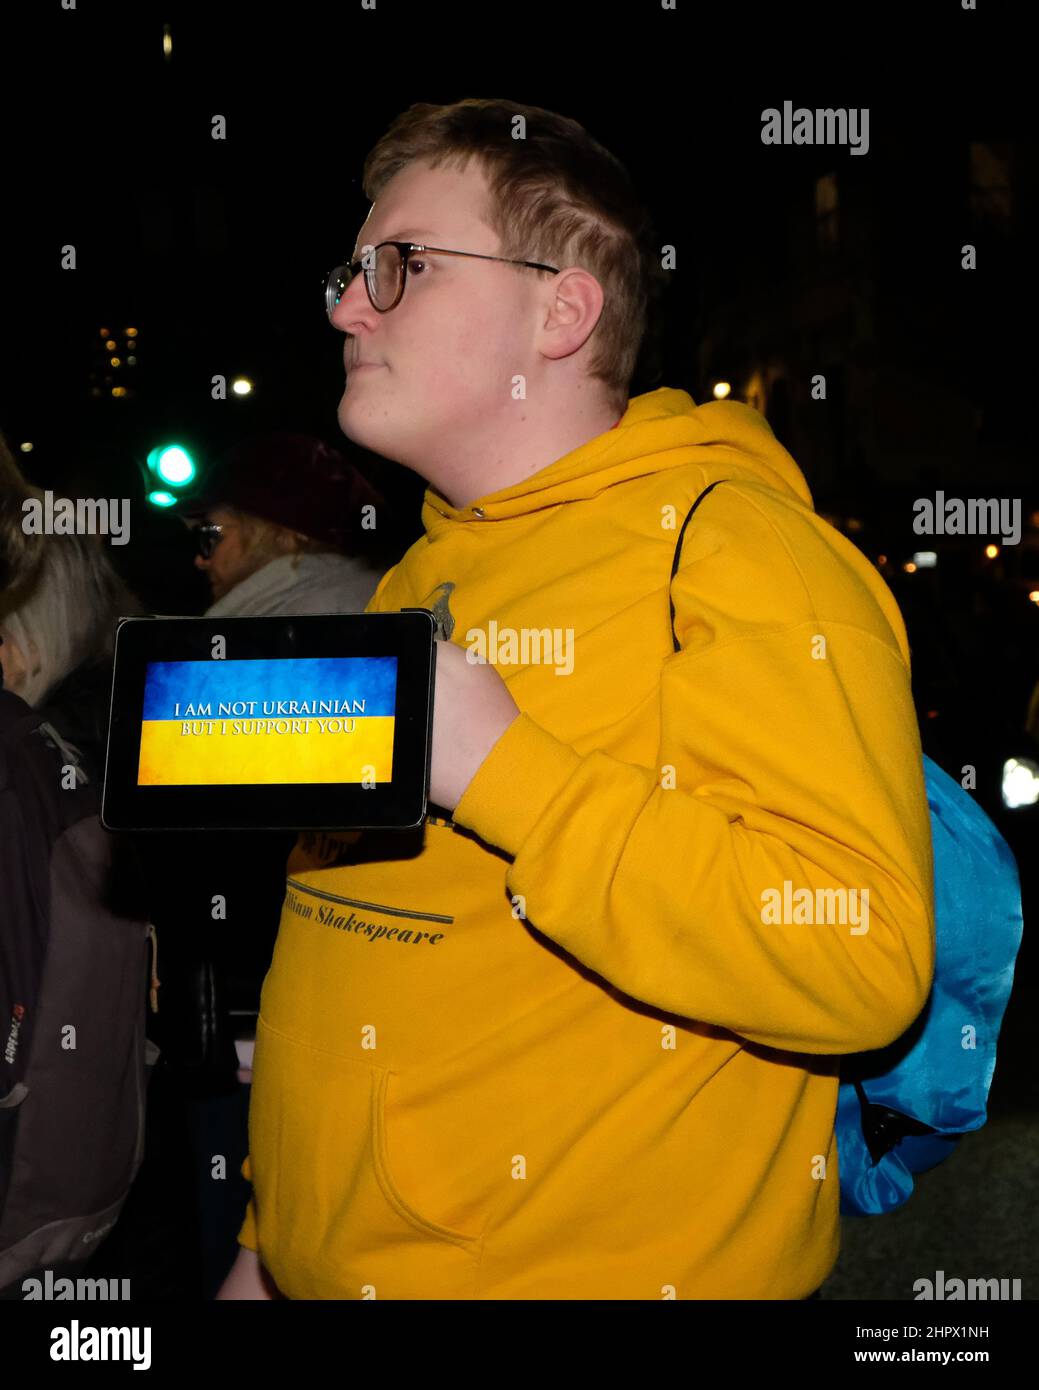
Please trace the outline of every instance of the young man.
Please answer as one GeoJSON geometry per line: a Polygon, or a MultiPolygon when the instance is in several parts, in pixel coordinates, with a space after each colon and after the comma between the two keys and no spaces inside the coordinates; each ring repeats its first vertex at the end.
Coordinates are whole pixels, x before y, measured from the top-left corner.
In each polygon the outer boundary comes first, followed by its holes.
{"type": "Polygon", "coordinates": [[[382,580],[368,611],[426,605],[440,621],[430,818],[413,845],[385,835],[303,837],[294,852],[274,960],[262,996],[245,1175],[254,1187],[226,1297],[497,1299],[795,1299],[811,1294],[834,1267],[840,1235],[835,1118],[840,1055],[889,1044],[913,1022],[930,991],[934,945],[930,832],[904,627],[892,596],[864,556],[816,515],[805,479],[760,415],[741,403],[695,404],[686,392],[664,388],[627,400],[650,279],[641,213],[622,168],[573,121],[512,103],[475,101],[405,112],[367,159],[364,190],[374,202],[351,257],[369,272],[334,276],[328,308],[344,339],[343,433],[425,476],[424,535],[382,580]],[[716,480],[685,531],[680,567],[668,589],[679,530],[695,499],[716,480]]]}

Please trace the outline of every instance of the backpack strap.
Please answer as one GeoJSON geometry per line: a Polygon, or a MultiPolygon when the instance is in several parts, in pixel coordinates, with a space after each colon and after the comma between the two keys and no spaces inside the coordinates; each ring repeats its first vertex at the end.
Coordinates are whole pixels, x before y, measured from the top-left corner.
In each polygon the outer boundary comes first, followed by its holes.
{"type": "Polygon", "coordinates": [[[671,583],[679,567],[681,550],[685,532],[690,520],[703,500],[720,482],[729,480],[719,479],[706,487],[695,500],[685,518],[679,534],[669,580],[669,599],[671,630],[674,648],[676,652],[680,650],[680,646],[674,628],[675,610],[670,591],[671,583]]]}

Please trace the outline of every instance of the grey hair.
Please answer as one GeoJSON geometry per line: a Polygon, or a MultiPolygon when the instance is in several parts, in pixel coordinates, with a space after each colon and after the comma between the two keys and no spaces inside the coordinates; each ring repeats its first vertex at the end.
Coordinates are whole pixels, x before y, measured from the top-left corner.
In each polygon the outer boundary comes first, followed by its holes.
{"type": "Polygon", "coordinates": [[[39,707],[64,679],[80,666],[112,658],[117,618],[141,614],[143,608],[121,580],[101,542],[91,535],[42,536],[38,570],[31,587],[15,608],[0,620],[22,651],[27,672],[21,695],[30,706],[39,707]]]}

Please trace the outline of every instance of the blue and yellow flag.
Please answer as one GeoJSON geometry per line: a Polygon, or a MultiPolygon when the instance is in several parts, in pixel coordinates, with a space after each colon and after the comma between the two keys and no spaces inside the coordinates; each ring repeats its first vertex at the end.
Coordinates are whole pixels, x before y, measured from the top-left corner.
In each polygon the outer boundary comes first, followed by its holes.
{"type": "Polygon", "coordinates": [[[186,785],[387,782],[392,779],[397,663],[395,656],[157,662],[148,664],[145,687],[138,785],[186,785]]]}

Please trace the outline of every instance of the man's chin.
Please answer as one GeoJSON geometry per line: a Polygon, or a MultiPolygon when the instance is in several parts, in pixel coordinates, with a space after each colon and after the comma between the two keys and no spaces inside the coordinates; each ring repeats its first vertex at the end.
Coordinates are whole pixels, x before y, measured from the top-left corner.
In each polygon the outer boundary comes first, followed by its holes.
{"type": "Polygon", "coordinates": [[[352,442],[362,448],[374,447],[369,443],[370,430],[364,417],[351,407],[353,403],[348,397],[349,393],[345,391],[337,409],[337,418],[340,429],[344,436],[352,442]]]}

